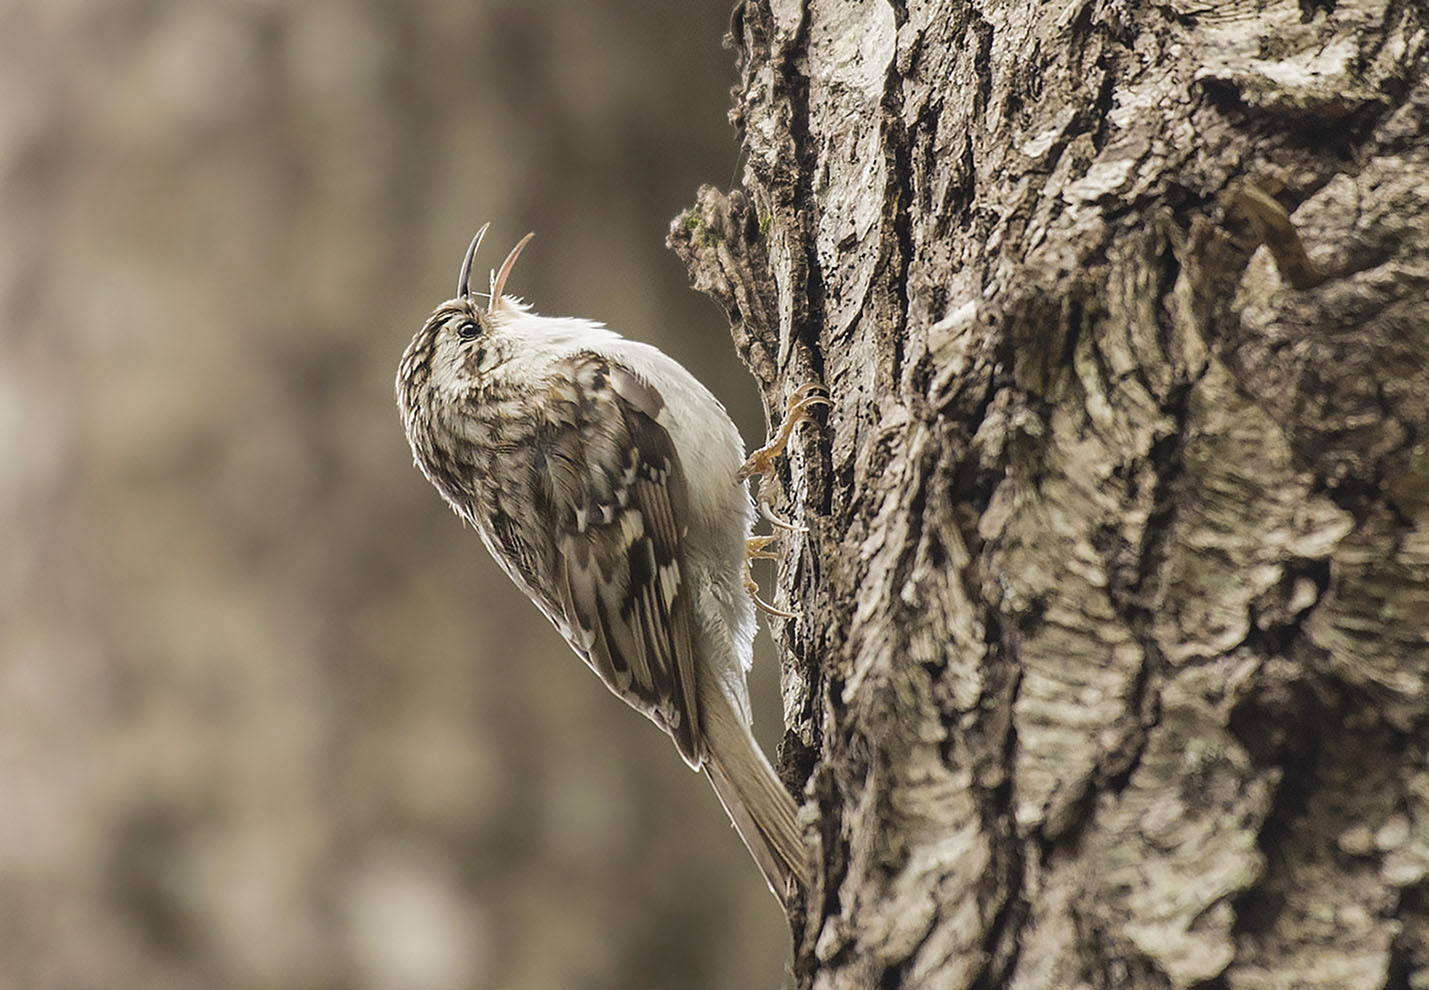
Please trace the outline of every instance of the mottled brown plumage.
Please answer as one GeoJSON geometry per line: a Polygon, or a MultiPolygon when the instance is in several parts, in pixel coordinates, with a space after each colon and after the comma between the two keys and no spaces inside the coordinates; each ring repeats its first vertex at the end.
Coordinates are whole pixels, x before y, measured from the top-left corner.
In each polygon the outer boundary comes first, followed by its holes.
{"type": "Polygon", "coordinates": [[[489,551],[611,691],[662,727],[691,768],[707,770],[717,793],[772,888],[783,896],[806,879],[807,865],[790,798],[750,735],[745,679],[755,626],[751,601],[744,587],[744,548],[753,509],[739,477],[743,444],[720,403],[683,368],[651,346],[629,341],[588,321],[540,317],[501,291],[524,239],[493,277],[489,307],[478,306],[469,289],[470,265],[482,233],[477,234],[461,270],[458,297],[438,307],[414,337],[402,359],[397,381],[398,403],[417,465],[460,516],[473,524],[489,551]]]}

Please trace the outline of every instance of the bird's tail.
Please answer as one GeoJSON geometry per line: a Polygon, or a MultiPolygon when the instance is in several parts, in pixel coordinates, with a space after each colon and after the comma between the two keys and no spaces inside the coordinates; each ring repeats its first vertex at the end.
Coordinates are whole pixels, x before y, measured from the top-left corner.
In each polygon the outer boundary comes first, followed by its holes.
{"type": "Polygon", "coordinates": [[[796,805],[756,742],[747,724],[736,712],[722,690],[711,684],[700,699],[706,751],[703,767],[719,799],[776,897],[787,900],[796,884],[807,889],[810,869],[806,850],[796,820],[796,805]]]}

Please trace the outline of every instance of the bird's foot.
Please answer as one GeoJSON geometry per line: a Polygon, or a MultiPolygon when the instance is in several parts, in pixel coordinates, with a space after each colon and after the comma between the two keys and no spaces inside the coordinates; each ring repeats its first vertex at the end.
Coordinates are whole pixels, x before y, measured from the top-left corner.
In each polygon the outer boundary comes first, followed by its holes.
{"type": "Polygon", "coordinates": [[[784,453],[795,427],[800,423],[811,418],[810,410],[819,405],[830,406],[831,402],[826,387],[818,383],[805,383],[788,398],[784,420],[776,434],[763,446],[752,453],[739,470],[738,476],[742,481],[757,475],[766,475],[772,471],[775,460],[784,453]]]}
{"type": "MultiPolygon", "coordinates": [[[[766,479],[773,471],[774,463],[785,451],[795,428],[802,422],[812,419],[811,410],[819,405],[828,406],[832,404],[826,387],[818,383],[805,383],[788,398],[785,417],[777,432],[765,445],[752,453],[738,471],[738,479],[743,480],[756,476],[766,479]]],[[[770,523],[778,528],[790,531],[805,532],[804,528],[776,514],[770,507],[764,484],[761,480],[756,498],[760,512],[770,523]]]]}
{"type": "Polygon", "coordinates": [[[778,538],[772,535],[750,537],[746,542],[744,585],[755,603],[760,609],[769,615],[786,620],[796,618],[795,614],[778,608],[764,601],[758,594],[758,586],[752,575],[752,562],[757,559],[770,560],[780,560],[780,554],[769,550],[768,546],[778,538]]]}

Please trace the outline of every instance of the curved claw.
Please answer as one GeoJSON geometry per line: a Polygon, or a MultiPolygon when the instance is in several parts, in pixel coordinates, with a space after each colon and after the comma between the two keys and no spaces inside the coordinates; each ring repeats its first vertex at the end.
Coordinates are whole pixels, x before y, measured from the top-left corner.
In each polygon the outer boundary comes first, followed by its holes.
{"type": "Polygon", "coordinates": [[[797,618],[798,614],[780,609],[763,600],[757,593],[751,591],[750,594],[756,606],[761,610],[767,614],[781,619],[790,620],[797,618]]]}
{"type": "Polygon", "coordinates": [[[744,585],[756,606],[767,614],[781,619],[790,620],[796,618],[796,614],[777,608],[759,597],[757,583],[754,579],[750,567],[751,559],[779,559],[779,554],[767,551],[766,547],[777,538],[773,536],[752,537],[746,541],[746,553],[744,585]]]}
{"type": "Polygon", "coordinates": [[[774,460],[783,454],[796,426],[809,418],[809,410],[819,405],[832,406],[826,387],[817,383],[806,383],[791,394],[786,404],[786,414],[777,433],[768,443],[751,454],[739,471],[738,476],[742,481],[756,475],[764,475],[772,470],[774,460]]]}
{"type": "MultiPolygon", "coordinates": [[[[817,382],[808,382],[798,388],[790,397],[789,404],[796,404],[810,398],[820,396],[827,400],[830,394],[826,386],[817,382]]],[[[828,406],[832,402],[825,401],[828,406]]]]}
{"type": "Polygon", "coordinates": [[[808,533],[808,528],[777,515],[762,496],[757,501],[760,513],[771,525],[786,531],[800,533],[808,533]]]}

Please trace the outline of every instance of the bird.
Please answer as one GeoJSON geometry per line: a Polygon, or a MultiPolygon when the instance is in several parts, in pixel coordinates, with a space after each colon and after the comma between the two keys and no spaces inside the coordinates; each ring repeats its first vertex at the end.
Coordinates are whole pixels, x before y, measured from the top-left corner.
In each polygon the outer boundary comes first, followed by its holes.
{"type": "Polygon", "coordinates": [[[746,681],[756,629],[755,601],[747,566],[766,540],[751,536],[756,511],[744,478],[768,471],[795,422],[826,397],[819,387],[799,390],[777,441],[746,460],[742,438],[720,401],[683,366],[649,343],[627,339],[593,320],[541,316],[504,289],[518,257],[534,235],[523,236],[490,277],[488,293],[471,291],[471,268],[489,224],[475,234],[460,267],[456,297],[438,305],[407,344],[396,379],[397,403],[416,466],[458,516],[473,527],[490,554],[611,692],[665,731],[688,767],[704,773],[770,888],[783,901],[809,886],[810,863],[793,798],[754,739],[746,681]]]}

